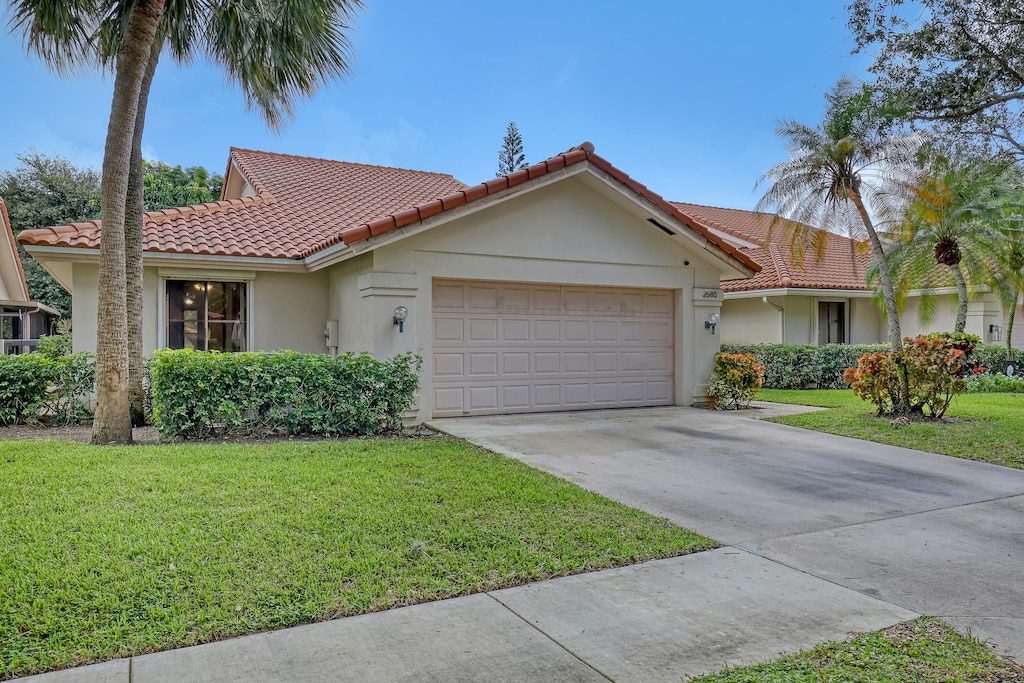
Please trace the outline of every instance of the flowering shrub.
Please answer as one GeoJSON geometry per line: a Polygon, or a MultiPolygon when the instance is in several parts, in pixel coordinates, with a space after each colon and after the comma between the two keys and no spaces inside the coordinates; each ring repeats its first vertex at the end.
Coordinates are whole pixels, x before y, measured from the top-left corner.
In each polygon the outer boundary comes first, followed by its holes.
{"type": "Polygon", "coordinates": [[[862,399],[870,402],[877,407],[879,416],[892,411],[893,397],[898,394],[898,377],[897,366],[892,353],[873,352],[864,354],[860,357],[856,368],[850,368],[845,371],[844,378],[856,395],[862,399]]]}
{"type": "Polygon", "coordinates": [[[149,366],[152,387],[154,423],[162,435],[189,438],[238,435],[263,436],[272,434],[373,435],[401,429],[403,412],[412,406],[418,386],[421,357],[406,353],[381,362],[366,354],[344,354],[336,358],[313,354],[252,352],[242,353],[201,352],[190,350],[157,350],[149,366]]]}
{"type": "Polygon", "coordinates": [[[942,417],[954,396],[966,390],[966,378],[984,372],[985,368],[978,366],[973,357],[979,338],[968,334],[935,333],[919,336],[912,340],[904,340],[904,357],[908,371],[911,409],[923,412],[926,407],[933,418],[942,417]]]}
{"type": "Polygon", "coordinates": [[[711,382],[706,392],[714,407],[721,410],[746,408],[756,395],[763,383],[765,370],[764,366],[760,365],[752,354],[739,354],[717,353],[715,360],[715,369],[709,378],[711,382]]]}
{"type": "Polygon", "coordinates": [[[985,368],[978,365],[974,356],[979,338],[973,335],[945,333],[935,333],[904,339],[902,354],[884,353],[865,353],[858,361],[858,366],[847,370],[843,377],[858,396],[876,405],[879,415],[891,412],[898,389],[898,363],[905,363],[907,368],[910,407],[913,412],[927,413],[936,418],[942,417],[954,396],[965,391],[967,377],[984,372],[985,368]]]}

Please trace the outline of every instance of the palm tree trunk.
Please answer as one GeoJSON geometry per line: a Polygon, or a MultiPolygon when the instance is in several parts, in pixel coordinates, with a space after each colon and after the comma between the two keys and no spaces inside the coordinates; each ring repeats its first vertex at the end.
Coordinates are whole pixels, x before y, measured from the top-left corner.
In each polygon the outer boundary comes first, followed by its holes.
{"type": "Polygon", "coordinates": [[[900,395],[893,397],[893,410],[896,415],[900,416],[909,414],[909,382],[906,365],[902,360],[903,344],[897,298],[891,270],[883,247],[859,192],[851,191],[850,196],[868,233],[874,257],[879,265],[879,275],[886,312],[888,327],[888,340],[898,359],[897,363],[900,395]]]}
{"type": "Polygon", "coordinates": [[[957,310],[954,328],[954,333],[963,333],[966,325],[968,306],[968,295],[966,283],[964,276],[959,264],[949,266],[957,286],[958,302],[957,310]]]}
{"type": "Polygon", "coordinates": [[[101,181],[102,217],[98,295],[96,380],[97,400],[92,437],[93,444],[130,443],[132,436],[128,397],[128,349],[125,250],[125,215],[134,129],[142,84],[165,0],[138,0],[131,10],[122,47],[117,59],[111,111],[106,139],[101,181]]]}
{"type": "Polygon", "coordinates": [[[1007,325],[1006,339],[1007,353],[1007,360],[1013,360],[1012,334],[1014,324],[1017,305],[1017,299],[1021,290],[1015,287],[1013,303],[1010,308],[1007,325]]]}
{"type": "Polygon", "coordinates": [[[128,180],[128,190],[125,211],[126,295],[128,349],[128,389],[130,417],[133,426],[142,426],[146,423],[143,377],[143,240],[144,187],[143,172],[142,143],[149,93],[162,48],[162,40],[158,38],[153,44],[141,86],[132,143],[131,167],[128,180]]]}

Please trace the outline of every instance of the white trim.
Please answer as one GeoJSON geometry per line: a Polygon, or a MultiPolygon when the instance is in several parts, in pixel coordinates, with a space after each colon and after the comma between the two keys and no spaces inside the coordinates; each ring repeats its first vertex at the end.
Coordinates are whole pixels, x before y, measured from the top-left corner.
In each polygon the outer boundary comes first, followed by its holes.
{"type": "MultiPolygon", "coordinates": [[[[172,254],[152,252],[144,252],[144,267],[161,267],[202,268],[204,263],[215,264],[217,268],[229,269],[259,266],[258,270],[284,272],[308,272],[305,260],[281,258],[250,257],[195,254],[172,254]]],[[[29,245],[25,248],[35,257],[37,253],[48,260],[78,263],[99,263],[99,250],[89,248],[35,246],[29,245]]]]}
{"type": "Polygon", "coordinates": [[[872,298],[876,294],[871,290],[816,289],[790,288],[779,288],[746,290],[735,292],[725,292],[725,300],[735,299],[760,298],[765,296],[774,297],[787,296],[830,297],[839,299],[846,298],[872,298]]]}

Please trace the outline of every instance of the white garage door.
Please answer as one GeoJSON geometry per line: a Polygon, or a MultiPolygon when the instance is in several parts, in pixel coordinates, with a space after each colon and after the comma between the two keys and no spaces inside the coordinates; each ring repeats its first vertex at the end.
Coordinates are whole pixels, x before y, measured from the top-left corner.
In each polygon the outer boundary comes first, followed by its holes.
{"type": "Polygon", "coordinates": [[[666,405],[673,403],[673,292],[662,290],[462,281],[435,281],[433,287],[432,376],[435,417],[469,415],[666,405]]]}

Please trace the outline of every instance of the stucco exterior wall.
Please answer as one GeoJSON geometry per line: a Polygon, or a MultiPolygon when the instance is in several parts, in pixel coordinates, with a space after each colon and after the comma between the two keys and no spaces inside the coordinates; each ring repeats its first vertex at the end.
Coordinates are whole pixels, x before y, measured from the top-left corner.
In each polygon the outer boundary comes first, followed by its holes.
{"type": "Polygon", "coordinates": [[[345,324],[351,313],[360,316],[360,334],[342,335],[343,350],[370,350],[379,358],[410,350],[424,356],[418,419],[428,419],[432,413],[431,361],[432,281],[436,278],[673,289],[676,309],[675,398],[681,405],[703,400],[706,380],[721,338],[703,327],[704,320],[721,306],[718,265],[684,238],[671,237],[576,179],[567,179],[382,247],[330,269],[331,310],[345,324]],[[401,334],[391,320],[395,306],[407,306],[410,315],[401,334]],[[704,288],[717,292],[695,304],[694,290],[704,288]]]}
{"type": "MultiPolygon", "coordinates": [[[[983,343],[1002,343],[1005,339],[1007,311],[1003,307],[994,293],[979,293],[969,299],[965,332],[980,337],[983,343]]],[[[945,294],[938,297],[936,315],[930,323],[922,323],[919,316],[920,306],[920,298],[910,296],[906,301],[901,319],[901,328],[904,337],[912,337],[921,334],[954,330],[957,298],[955,294],[945,294]]]]}
{"type": "MultiPolygon", "coordinates": [[[[720,330],[722,344],[783,343],[782,333],[784,314],[772,306],[763,302],[761,298],[744,298],[740,299],[727,299],[722,306],[720,330]]],[[[769,298],[780,305],[784,297],[769,298]]]]}
{"type": "Polygon", "coordinates": [[[887,324],[883,319],[877,304],[873,298],[851,298],[850,303],[852,313],[850,329],[851,333],[850,344],[874,344],[887,342],[887,324]]]}
{"type": "Polygon", "coordinates": [[[72,273],[73,304],[72,319],[72,328],[73,348],[75,352],[95,352],[97,339],[98,265],[85,263],[74,263],[72,273]]]}
{"type": "Polygon", "coordinates": [[[253,347],[259,350],[290,350],[305,353],[326,353],[326,346],[323,333],[328,314],[328,276],[326,272],[296,273],[259,272],[253,282],[250,294],[253,298],[253,347]]]}
{"type": "Polygon", "coordinates": [[[930,322],[922,322],[920,318],[921,302],[920,297],[908,297],[904,304],[900,319],[901,323],[901,330],[904,337],[913,337],[922,334],[954,330],[955,321],[956,295],[943,295],[936,298],[936,309],[934,317],[930,322]]]}

